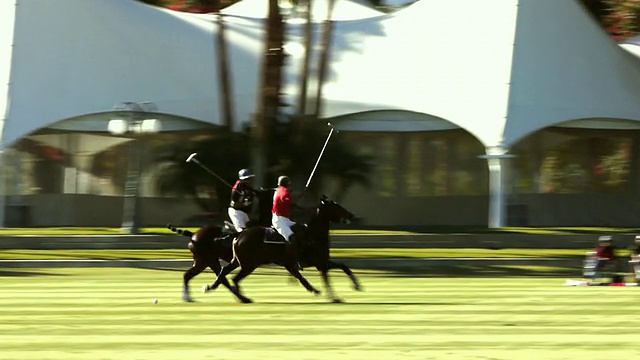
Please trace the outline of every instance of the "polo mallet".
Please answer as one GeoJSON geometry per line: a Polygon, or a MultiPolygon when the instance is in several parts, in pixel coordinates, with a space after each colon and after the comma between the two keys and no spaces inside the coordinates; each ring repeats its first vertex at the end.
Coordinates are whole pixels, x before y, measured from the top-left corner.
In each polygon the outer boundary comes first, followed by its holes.
{"type": "Polygon", "coordinates": [[[201,167],[203,169],[209,173],[214,176],[230,188],[232,188],[232,185],[230,184],[221,177],[200,162],[199,161],[196,157],[197,153],[192,153],[186,160],[187,163],[191,163],[191,162],[195,163],[201,167]]]}
{"type": "Polygon", "coordinates": [[[338,131],[331,122],[327,122],[327,126],[331,127],[331,129],[318,158],[308,179],[305,186],[305,192],[308,187],[315,172],[323,154],[330,139],[334,131],[337,133],[338,131]]]}

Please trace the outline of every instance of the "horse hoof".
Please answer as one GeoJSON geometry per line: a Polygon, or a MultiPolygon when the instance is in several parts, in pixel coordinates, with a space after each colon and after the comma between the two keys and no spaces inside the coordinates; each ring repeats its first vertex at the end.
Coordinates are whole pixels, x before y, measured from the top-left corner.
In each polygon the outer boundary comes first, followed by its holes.
{"type": "Polygon", "coordinates": [[[190,297],[183,297],[183,301],[189,303],[193,303],[196,301],[190,297]]]}
{"type": "Polygon", "coordinates": [[[203,293],[205,293],[209,291],[210,290],[210,286],[208,285],[203,285],[202,290],[203,293]]]}
{"type": "Polygon", "coordinates": [[[242,303],[247,304],[253,303],[253,301],[251,299],[247,298],[242,298],[241,301],[242,303]]]}
{"type": "Polygon", "coordinates": [[[319,296],[321,293],[321,291],[317,290],[312,290],[313,294],[317,296],[319,296]]]}
{"type": "Polygon", "coordinates": [[[362,291],[365,289],[361,286],[363,285],[357,284],[355,285],[354,286],[354,290],[357,291],[362,291]]]}
{"type": "Polygon", "coordinates": [[[339,298],[335,298],[330,301],[335,304],[341,304],[345,302],[341,299],[339,298]]]}

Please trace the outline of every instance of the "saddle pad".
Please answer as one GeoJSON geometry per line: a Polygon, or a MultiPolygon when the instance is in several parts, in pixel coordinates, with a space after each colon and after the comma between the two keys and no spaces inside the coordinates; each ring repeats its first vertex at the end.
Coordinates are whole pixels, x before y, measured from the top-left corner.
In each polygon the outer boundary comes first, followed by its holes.
{"type": "Polygon", "coordinates": [[[266,228],[265,233],[264,240],[263,238],[264,243],[275,244],[283,244],[286,242],[285,241],[284,237],[279,234],[274,228],[266,228]]]}

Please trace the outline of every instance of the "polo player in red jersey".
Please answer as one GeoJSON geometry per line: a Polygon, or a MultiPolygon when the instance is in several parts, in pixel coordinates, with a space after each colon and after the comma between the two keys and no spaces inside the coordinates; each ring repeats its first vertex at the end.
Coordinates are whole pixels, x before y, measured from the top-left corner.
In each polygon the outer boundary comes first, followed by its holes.
{"type": "Polygon", "coordinates": [[[290,183],[289,177],[285,176],[280,176],[278,179],[278,186],[274,194],[272,212],[272,225],[280,235],[282,235],[287,243],[287,251],[294,257],[296,265],[298,262],[298,246],[296,237],[291,227],[296,224],[290,218],[292,205],[294,205],[293,196],[289,189],[290,183]]]}

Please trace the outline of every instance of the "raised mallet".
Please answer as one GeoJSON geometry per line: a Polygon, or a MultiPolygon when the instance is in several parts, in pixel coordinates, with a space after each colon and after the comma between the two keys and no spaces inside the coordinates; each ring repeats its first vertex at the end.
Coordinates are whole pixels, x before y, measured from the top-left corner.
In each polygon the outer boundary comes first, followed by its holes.
{"type": "Polygon", "coordinates": [[[200,167],[214,176],[230,188],[232,188],[232,185],[230,184],[210,169],[204,165],[196,158],[197,154],[198,153],[192,153],[186,160],[187,163],[192,163],[192,162],[200,166],[200,167]]]}
{"type": "Polygon", "coordinates": [[[305,186],[305,190],[307,189],[315,172],[323,154],[330,139],[334,131],[337,133],[338,131],[331,122],[326,123],[331,129],[326,140],[318,158],[308,179],[305,186]]]}

